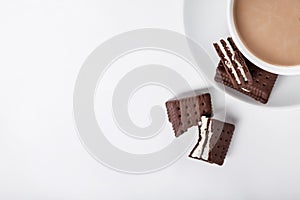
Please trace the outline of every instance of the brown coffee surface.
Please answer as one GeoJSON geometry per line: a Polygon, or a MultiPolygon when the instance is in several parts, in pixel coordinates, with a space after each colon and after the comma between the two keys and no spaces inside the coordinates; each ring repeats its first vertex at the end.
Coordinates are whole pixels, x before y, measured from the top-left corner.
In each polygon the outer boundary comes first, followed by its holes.
{"type": "Polygon", "coordinates": [[[291,66],[300,65],[300,0],[235,0],[234,7],[234,20],[237,31],[243,43],[255,56],[268,63],[280,66],[291,66]]]}

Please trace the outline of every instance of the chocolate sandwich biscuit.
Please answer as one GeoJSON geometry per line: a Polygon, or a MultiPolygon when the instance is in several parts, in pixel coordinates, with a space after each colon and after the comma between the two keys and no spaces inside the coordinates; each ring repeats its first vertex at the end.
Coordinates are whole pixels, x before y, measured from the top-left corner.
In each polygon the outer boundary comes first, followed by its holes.
{"type": "Polygon", "coordinates": [[[253,79],[253,81],[252,85],[247,85],[243,88],[236,88],[232,83],[229,76],[228,75],[222,62],[219,62],[216,72],[215,79],[216,82],[219,82],[240,92],[251,97],[260,102],[264,104],[266,104],[268,101],[274,85],[277,79],[278,75],[271,73],[259,68],[243,56],[246,63],[249,69],[253,79]]]}
{"type": "Polygon", "coordinates": [[[243,57],[241,53],[236,47],[231,37],[226,40],[221,39],[219,42],[213,44],[221,60],[221,61],[225,67],[225,70],[232,84],[235,88],[243,88],[247,86],[245,85],[251,85],[253,81],[252,78],[251,74],[243,57]]]}
{"type": "Polygon", "coordinates": [[[193,97],[186,98],[178,100],[173,100],[166,102],[166,104],[167,112],[169,120],[171,123],[176,137],[178,137],[182,134],[187,131],[187,129],[193,126],[198,126],[198,124],[201,120],[201,116],[208,116],[208,117],[212,116],[212,107],[210,94],[206,93],[208,94],[205,94],[193,97]]]}
{"type": "Polygon", "coordinates": [[[234,132],[235,126],[231,124],[214,119],[208,118],[204,116],[201,119],[201,124],[199,127],[199,139],[196,145],[193,149],[189,156],[190,157],[196,159],[201,160],[219,165],[223,165],[227,152],[229,148],[232,136],[234,132]]]}

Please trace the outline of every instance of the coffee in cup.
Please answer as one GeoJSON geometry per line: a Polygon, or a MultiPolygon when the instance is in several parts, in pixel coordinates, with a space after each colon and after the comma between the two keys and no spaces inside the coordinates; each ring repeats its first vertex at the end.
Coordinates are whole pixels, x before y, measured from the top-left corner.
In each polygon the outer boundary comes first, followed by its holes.
{"type": "Polygon", "coordinates": [[[300,66],[300,0],[234,0],[233,9],[233,15],[234,25],[239,38],[245,47],[256,57],[267,63],[278,66],[285,67],[300,66]]]}

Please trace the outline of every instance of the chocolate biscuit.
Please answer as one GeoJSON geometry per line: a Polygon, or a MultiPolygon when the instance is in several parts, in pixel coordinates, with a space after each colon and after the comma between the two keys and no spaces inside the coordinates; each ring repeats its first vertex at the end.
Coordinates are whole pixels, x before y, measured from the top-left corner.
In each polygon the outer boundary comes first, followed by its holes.
{"type": "Polygon", "coordinates": [[[235,127],[233,124],[222,122],[218,120],[205,117],[202,117],[202,123],[199,127],[199,139],[196,145],[193,149],[189,156],[190,157],[196,159],[201,160],[219,165],[223,165],[227,152],[229,148],[232,136],[234,132],[235,127]]]}
{"type": "Polygon", "coordinates": [[[219,82],[240,92],[251,97],[260,102],[264,104],[266,104],[268,101],[274,85],[277,79],[278,75],[271,73],[259,68],[252,63],[242,55],[248,67],[253,79],[253,82],[250,86],[249,84],[242,88],[243,87],[236,88],[232,83],[229,76],[228,75],[222,62],[219,62],[216,72],[215,79],[216,82],[219,82]]]}
{"type": "Polygon", "coordinates": [[[241,53],[236,46],[233,41],[232,38],[227,38],[227,40],[222,39],[218,42],[213,44],[215,49],[219,56],[226,72],[234,88],[243,88],[247,86],[247,85],[251,85],[253,81],[252,78],[251,74],[243,57],[241,53]]]}
{"type": "Polygon", "coordinates": [[[198,124],[201,120],[201,116],[208,116],[208,117],[212,116],[212,111],[211,98],[209,93],[201,95],[177,100],[173,100],[166,102],[167,113],[168,115],[169,120],[171,123],[176,137],[178,137],[182,134],[187,131],[187,129],[193,126],[198,126],[198,124]]]}

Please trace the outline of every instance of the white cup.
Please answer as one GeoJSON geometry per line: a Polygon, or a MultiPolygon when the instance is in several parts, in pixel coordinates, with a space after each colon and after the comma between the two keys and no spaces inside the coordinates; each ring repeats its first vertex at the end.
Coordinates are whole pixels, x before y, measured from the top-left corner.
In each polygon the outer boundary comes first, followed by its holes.
{"type": "Polygon", "coordinates": [[[265,70],[276,74],[285,75],[300,75],[300,65],[288,67],[289,66],[280,66],[271,64],[264,61],[257,57],[247,49],[240,38],[235,26],[234,17],[234,12],[233,14],[234,8],[234,1],[236,0],[228,0],[227,17],[228,24],[230,33],[236,45],[245,57],[248,59],[257,66],[265,70]]]}

